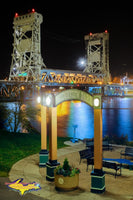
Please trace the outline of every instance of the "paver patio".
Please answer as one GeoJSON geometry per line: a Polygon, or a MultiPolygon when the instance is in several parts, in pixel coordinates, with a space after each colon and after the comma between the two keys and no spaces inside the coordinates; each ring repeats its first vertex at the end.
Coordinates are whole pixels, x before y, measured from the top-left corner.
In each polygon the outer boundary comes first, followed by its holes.
{"type": "MultiPolygon", "coordinates": [[[[39,165],[39,154],[33,155],[21,160],[14,164],[9,174],[10,181],[13,181],[19,178],[23,178],[25,182],[31,182],[35,181],[41,184],[42,189],[38,191],[33,192],[33,194],[48,200],[62,200],[73,199],[92,200],[96,200],[94,199],[101,200],[103,199],[108,200],[118,199],[125,200],[133,200],[133,170],[126,169],[122,169],[122,176],[117,176],[115,180],[114,174],[115,172],[114,170],[105,168],[106,169],[102,169],[107,172],[105,179],[106,190],[104,194],[94,194],[90,192],[91,182],[91,178],[90,174],[92,169],[90,165],[87,173],[86,169],[87,167],[86,160],[82,160],[81,164],[79,164],[79,159],[80,159],[78,151],[84,149],[85,145],[82,143],[75,145],[66,147],[58,150],[58,162],[63,163],[64,158],[67,157],[70,164],[76,167],[80,168],[81,172],[79,176],[79,189],[69,192],[62,192],[56,191],[54,186],[54,182],[50,182],[46,181],[46,168],[39,168],[38,163],[39,165]]],[[[113,151],[104,151],[103,154],[104,158],[120,158],[120,152],[124,147],[115,146],[113,151]]]]}

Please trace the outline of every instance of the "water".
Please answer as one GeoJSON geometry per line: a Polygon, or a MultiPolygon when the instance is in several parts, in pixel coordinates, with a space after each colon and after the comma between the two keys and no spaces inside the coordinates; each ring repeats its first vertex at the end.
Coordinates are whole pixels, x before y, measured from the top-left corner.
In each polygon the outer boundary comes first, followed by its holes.
{"type": "Polygon", "coordinates": [[[129,141],[133,141],[133,98],[121,98],[117,97],[111,98],[107,97],[109,98],[105,98],[103,102],[103,109],[102,113],[103,119],[103,135],[114,135],[121,136],[123,133],[123,135],[127,135],[129,141]]]}
{"type": "Polygon", "coordinates": [[[88,138],[92,138],[94,135],[94,113],[93,108],[92,108],[86,104],[82,102],[77,103],[71,102],[70,105],[70,112],[68,121],[67,130],[68,136],[72,137],[74,133],[74,125],[77,125],[76,132],[76,137],[81,139],[88,138]]]}
{"type": "MultiPolygon", "coordinates": [[[[94,113],[93,108],[82,102],[76,101],[70,101],[68,102],[64,102],[57,107],[57,118],[58,136],[68,136],[73,137],[74,133],[74,126],[77,126],[75,133],[76,134],[76,138],[84,139],[85,138],[93,138],[94,136],[94,113]]],[[[133,141],[133,98],[121,98],[117,97],[109,98],[111,97],[107,97],[103,99],[103,107],[102,111],[103,123],[103,136],[108,135],[115,135],[119,136],[124,135],[128,135],[128,139],[129,141],[133,141]]],[[[36,117],[38,118],[32,123],[40,132],[40,117],[36,117]]],[[[8,103],[8,108],[12,107],[11,105],[15,103],[8,103]]]]}
{"type": "MultiPolygon", "coordinates": [[[[103,123],[103,136],[108,135],[115,135],[119,136],[123,135],[126,136],[127,134],[129,141],[133,141],[133,98],[124,98],[114,97],[112,98],[108,97],[103,99],[103,107],[102,111],[103,123]]],[[[93,108],[82,102],[78,102],[74,103],[74,101],[70,102],[70,112],[68,118],[68,120],[66,120],[67,126],[67,135],[72,137],[74,134],[74,125],[77,125],[76,132],[76,137],[81,139],[88,138],[93,138],[94,136],[94,113],[93,108]]]]}

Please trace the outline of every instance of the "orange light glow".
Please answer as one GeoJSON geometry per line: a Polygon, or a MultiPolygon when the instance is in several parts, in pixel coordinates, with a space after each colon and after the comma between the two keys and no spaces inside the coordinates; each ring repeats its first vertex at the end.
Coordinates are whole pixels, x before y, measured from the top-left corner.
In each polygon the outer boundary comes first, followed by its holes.
{"type": "Polygon", "coordinates": [[[26,88],[23,86],[21,86],[21,90],[24,90],[26,88]]]}
{"type": "Polygon", "coordinates": [[[67,115],[69,115],[70,110],[69,112],[70,104],[70,102],[66,101],[67,102],[63,102],[57,106],[57,116],[59,117],[67,115]]]}
{"type": "Polygon", "coordinates": [[[109,85],[113,84],[111,83],[113,82],[108,82],[109,85]]]}
{"type": "Polygon", "coordinates": [[[102,84],[102,82],[100,81],[98,82],[96,83],[98,84],[102,84]]]}

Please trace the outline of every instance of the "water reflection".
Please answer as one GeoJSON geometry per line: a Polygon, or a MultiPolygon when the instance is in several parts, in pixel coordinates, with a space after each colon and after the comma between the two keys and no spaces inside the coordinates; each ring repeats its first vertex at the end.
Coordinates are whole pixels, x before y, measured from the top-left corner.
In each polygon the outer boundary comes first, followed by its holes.
{"type": "MultiPolygon", "coordinates": [[[[94,136],[94,113],[93,108],[82,102],[76,101],[68,101],[60,104],[57,108],[57,120],[58,136],[64,136],[62,137],[68,136],[73,137],[74,133],[74,125],[77,125],[76,132],[76,137],[81,139],[88,138],[93,138],[94,136]]],[[[123,98],[115,97],[113,98],[104,98],[103,101],[103,108],[102,112],[103,120],[103,136],[108,135],[115,135],[119,136],[124,135],[128,135],[128,139],[129,141],[133,140],[133,98],[123,98]]],[[[32,119],[32,124],[38,131],[42,130],[40,129],[41,123],[41,119],[39,116],[33,121],[32,119]]],[[[16,103],[6,103],[7,110],[8,109],[13,109],[11,110],[17,109],[16,103]]],[[[5,127],[9,130],[10,127],[5,127]]]]}
{"type": "Polygon", "coordinates": [[[133,106],[133,98],[127,97],[122,98],[120,97],[104,97],[103,100],[103,108],[131,108],[132,110],[133,106]]]}
{"type": "Polygon", "coordinates": [[[128,140],[131,141],[133,140],[133,110],[131,109],[103,109],[102,113],[103,117],[103,136],[108,135],[113,135],[122,136],[120,135],[128,136],[128,140]]]}
{"type": "Polygon", "coordinates": [[[70,105],[70,113],[68,122],[67,129],[68,136],[72,137],[74,133],[74,125],[77,125],[76,132],[76,137],[81,139],[86,138],[92,138],[94,133],[94,116],[93,109],[89,106],[86,104],[82,102],[78,102],[78,103],[71,102],[70,105]]]}
{"type": "MultiPolygon", "coordinates": [[[[133,140],[133,98],[119,98],[115,97],[117,98],[108,98],[104,99],[103,104],[102,117],[103,115],[103,136],[108,135],[115,135],[119,136],[124,135],[128,135],[128,140],[131,141],[133,140]]],[[[94,137],[94,112],[92,108],[86,104],[82,102],[76,102],[72,101],[70,102],[66,102],[65,106],[63,106],[63,102],[61,107],[62,109],[61,113],[62,112],[63,114],[63,108],[66,109],[66,108],[70,111],[69,115],[65,117],[62,114],[62,118],[58,119],[58,131],[59,133],[63,133],[64,136],[68,136],[73,137],[74,133],[74,125],[77,125],[76,132],[76,137],[81,139],[86,138],[90,138],[94,137]],[[63,123],[62,130],[60,125],[63,123]],[[66,105],[70,105],[67,107],[66,105]]]]}

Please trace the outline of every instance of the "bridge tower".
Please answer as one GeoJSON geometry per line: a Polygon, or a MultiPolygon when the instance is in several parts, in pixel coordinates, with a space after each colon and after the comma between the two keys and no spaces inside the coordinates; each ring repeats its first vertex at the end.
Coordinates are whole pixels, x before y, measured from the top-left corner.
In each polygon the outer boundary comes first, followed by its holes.
{"type": "Polygon", "coordinates": [[[19,16],[17,12],[15,15],[13,23],[14,32],[13,36],[14,36],[12,59],[10,70],[9,80],[20,81],[35,81],[39,80],[40,74],[42,69],[46,67],[41,56],[41,41],[40,30],[40,26],[43,21],[43,19],[42,15],[38,13],[33,9],[32,8],[32,12],[29,13],[24,15],[19,16]]]}
{"type": "Polygon", "coordinates": [[[106,29],[106,31],[102,33],[97,33],[93,34],[91,33],[88,35],[87,35],[84,37],[86,45],[87,55],[87,64],[85,70],[84,68],[84,72],[90,73],[95,75],[99,78],[102,78],[103,82],[106,83],[110,81],[109,64],[109,34],[106,29]]]}

